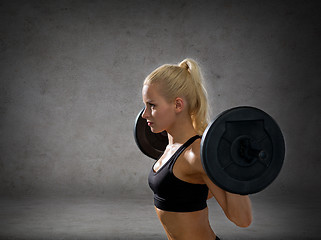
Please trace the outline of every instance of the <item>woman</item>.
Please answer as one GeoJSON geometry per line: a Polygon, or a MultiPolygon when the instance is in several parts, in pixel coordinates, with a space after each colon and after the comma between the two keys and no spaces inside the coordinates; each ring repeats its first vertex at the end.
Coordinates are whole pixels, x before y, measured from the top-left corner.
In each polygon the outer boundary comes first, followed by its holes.
{"type": "Polygon", "coordinates": [[[149,184],[154,193],[155,210],[166,232],[168,239],[173,240],[200,240],[219,239],[211,229],[208,217],[207,199],[214,196],[229,220],[241,227],[248,227],[252,221],[251,204],[249,197],[230,193],[223,190],[214,184],[205,173],[200,158],[200,138],[208,124],[208,112],[207,95],[197,63],[191,59],[186,59],[178,65],[164,65],[156,69],[145,79],[142,91],[142,95],[145,108],[142,117],[146,119],[152,132],[156,133],[167,130],[169,143],[160,159],[155,162],[149,175],[149,184]]]}

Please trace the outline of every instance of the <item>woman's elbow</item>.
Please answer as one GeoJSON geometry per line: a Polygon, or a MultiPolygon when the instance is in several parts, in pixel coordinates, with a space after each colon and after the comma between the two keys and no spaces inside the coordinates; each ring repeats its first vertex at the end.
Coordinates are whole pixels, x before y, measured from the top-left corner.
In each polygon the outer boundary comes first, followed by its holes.
{"type": "Polygon", "coordinates": [[[252,220],[252,214],[247,214],[247,215],[240,217],[241,216],[235,217],[231,217],[233,216],[228,217],[235,225],[239,227],[246,228],[250,226],[252,222],[253,218],[252,220]]]}
{"type": "Polygon", "coordinates": [[[235,224],[237,225],[237,226],[242,228],[246,228],[250,226],[252,222],[252,219],[247,219],[243,221],[235,224]]]}
{"type": "Polygon", "coordinates": [[[245,228],[249,227],[251,225],[253,218],[252,220],[252,216],[250,213],[249,215],[242,218],[243,219],[239,219],[239,220],[234,222],[238,227],[245,228]]]}

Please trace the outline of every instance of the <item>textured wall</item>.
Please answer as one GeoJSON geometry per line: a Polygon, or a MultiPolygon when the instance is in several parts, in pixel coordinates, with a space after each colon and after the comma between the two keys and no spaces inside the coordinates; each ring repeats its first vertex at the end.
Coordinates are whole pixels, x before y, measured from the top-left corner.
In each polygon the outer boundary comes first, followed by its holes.
{"type": "Polygon", "coordinates": [[[91,194],[130,193],[143,194],[148,192],[147,177],[152,161],[140,153],[135,144],[132,131],[135,117],[142,106],[141,87],[144,77],[157,66],[166,63],[176,63],[187,57],[195,58],[201,66],[207,83],[213,117],[227,108],[240,105],[251,105],[264,109],[277,120],[285,135],[287,146],[287,156],[281,174],[267,191],[290,191],[294,189],[320,185],[320,136],[321,131],[320,46],[320,9],[318,1],[128,1],[0,1],[0,70],[0,193],[5,194],[25,193],[36,194],[91,194]]]}

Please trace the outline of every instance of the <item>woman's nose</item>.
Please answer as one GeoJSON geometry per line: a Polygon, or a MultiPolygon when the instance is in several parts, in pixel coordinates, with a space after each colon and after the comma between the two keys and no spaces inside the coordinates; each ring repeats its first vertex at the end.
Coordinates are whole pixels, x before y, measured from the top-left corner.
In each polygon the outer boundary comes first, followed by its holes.
{"type": "Polygon", "coordinates": [[[142,114],[142,118],[146,119],[149,115],[148,116],[147,110],[145,107],[144,110],[142,114]]]}

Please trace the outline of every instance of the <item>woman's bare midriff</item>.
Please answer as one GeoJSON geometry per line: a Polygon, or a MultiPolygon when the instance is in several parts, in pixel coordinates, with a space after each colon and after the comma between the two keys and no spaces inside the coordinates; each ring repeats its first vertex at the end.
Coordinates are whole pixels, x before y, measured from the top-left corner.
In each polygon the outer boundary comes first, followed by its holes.
{"type": "Polygon", "coordinates": [[[176,212],[169,212],[161,210],[155,207],[156,212],[166,232],[167,236],[169,240],[191,240],[189,239],[198,240],[215,240],[216,236],[210,226],[208,218],[208,208],[199,211],[191,212],[182,212],[184,213],[176,212]]]}

